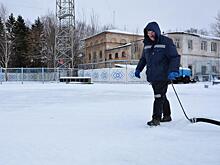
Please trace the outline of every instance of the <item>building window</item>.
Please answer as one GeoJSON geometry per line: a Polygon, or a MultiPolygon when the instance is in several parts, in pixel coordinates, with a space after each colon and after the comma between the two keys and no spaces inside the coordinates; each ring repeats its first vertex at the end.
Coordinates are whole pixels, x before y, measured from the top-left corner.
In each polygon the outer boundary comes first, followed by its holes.
{"type": "Polygon", "coordinates": [[[123,50],[122,54],[122,58],[125,58],[126,56],[125,52],[123,50]]]}
{"type": "Polygon", "coordinates": [[[207,41],[202,41],[201,44],[201,50],[203,50],[207,51],[207,41]]]}
{"type": "Polygon", "coordinates": [[[211,44],[211,51],[216,52],[217,52],[217,43],[213,42],[211,44]]]}
{"type": "Polygon", "coordinates": [[[203,75],[206,74],[207,68],[206,66],[202,66],[201,68],[201,72],[203,75]]]}
{"type": "Polygon", "coordinates": [[[212,66],[212,71],[213,73],[217,73],[217,67],[216,66],[212,66]]]}
{"type": "Polygon", "coordinates": [[[97,62],[97,59],[96,52],[93,52],[93,63],[97,62]]]}
{"type": "Polygon", "coordinates": [[[91,54],[89,54],[89,62],[91,62],[91,54]]]}
{"type": "Polygon", "coordinates": [[[188,49],[193,49],[193,41],[192,40],[188,40],[188,49]]]}
{"type": "Polygon", "coordinates": [[[138,43],[134,43],[134,53],[137,52],[138,52],[138,43]]]}
{"type": "Polygon", "coordinates": [[[119,58],[118,53],[115,53],[115,59],[118,59],[119,58]]]}
{"type": "Polygon", "coordinates": [[[181,48],[180,45],[180,39],[179,38],[175,38],[174,43],[176,46],[176,48],[181,48]]]}
{"type": "Polygon", "coordinates": [[[102,51],[100,51],[99,54],[99,59],[102,59],[102,51]]]}
{"type": "Polygon", "coordinates": [[[109,54],[109,59],[112,59],[112,54],[109,54]]]}

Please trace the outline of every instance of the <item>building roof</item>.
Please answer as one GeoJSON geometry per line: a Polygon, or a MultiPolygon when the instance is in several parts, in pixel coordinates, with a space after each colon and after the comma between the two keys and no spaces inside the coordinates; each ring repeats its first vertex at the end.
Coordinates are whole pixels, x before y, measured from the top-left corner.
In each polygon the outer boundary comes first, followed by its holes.
{"type": "Polygon", "coordinates": [[[134,35],[145,36],[143,34],[137,33],[133,33],[125,31],[122,31],[117,29],[113,29],[111,30],[106,30],[103,32],[117,33],[130,35],[134,35]]]}
{"type": "Polygon", "coordinates": [[[114,29],[110,30],[106,30],[101,32],[88,37],[84,38],[84,40],[88,39],[101,34],[106,33],[114,33],[119,34],[130,35],[143,36],[144,38],[144,35],[142,34],[135,33],[124,31],[122,31],[117,29],[114,29]]]}
{"type": "Polygon", "coordinates": [[[169,32],[164,34],[183,34],[190,35],[202,38],[212,40],[219,40],[220,42],[220,38],[218,37],[205,35],[194,33],[183,32],[179,31],[180,32],[169,32]]]}

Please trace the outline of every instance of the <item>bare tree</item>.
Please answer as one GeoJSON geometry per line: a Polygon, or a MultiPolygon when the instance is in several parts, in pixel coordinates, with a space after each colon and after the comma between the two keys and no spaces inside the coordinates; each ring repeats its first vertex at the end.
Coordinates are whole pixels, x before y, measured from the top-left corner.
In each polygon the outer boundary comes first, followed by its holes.
{"type": "Polygon", "coordinates": [[[6,22],[7,17],[8,15],[8,11],[6,7],[1,3],[0,4],[0,16],[4,23],[5,22],[6,22]]]}
{"type": "Polygon", "coordinates": [[[198,33],[204,35],[209,35],[209,31],[208,33],[207,29],[199,29],[198,33]]]}
{"type": "Polygon", "coordinates": [[[12,45],[11,41],[8,40],[7,34],[5,31],[4,36],[4,40],[1,40],[0,43],[1,54],[0,55],[0,62],[2,67],[7,68],[8,68],[8,63],[9,65],[10,58],[12,54],[12,45]]]}
{"type": "Polygon", "coordinates": [[[216,22],[211,25],[212,33],[214,35],[218,37],[220,37],[220,10],[215,18],[216,22]]]}
{"type": "Polygon", "coordinates": [[[11,47],[12,47],[12,43],[10,42],[13,42],[9,40],[8,34],[6,28],[6,19],[8,15],[8,12],[6,7],[2,4],[0,6],[0,15],[2,27],[0,44],[0,51],[1,49],[0,60],[1,66],[5,68],[8,68],[8,65],[10,58],[12,50],[11,47]]]}
{"type": "Polygon", "coordinates": [[[115,29],[116,27],[112,24],[107,24],[102,27],[102,31],[115,29]]]}
{"type": "Polygon", "coordinates": [[[74,30],[73,45],[73,49],[74,57],[73,62],[74,62],[73,66],[77,66],[79,64],[83,62],[84,48],[84,38],[85,38],[91,34],[91,33],[88,29],[88,27],[85,21],[77,21],[76,23],[75,32],[74,30]]]}
{"type": "Polygon", "coordinates": [[[99,24],[98,23],[98,17],[93,10],[92,13],[90,17],[90,24],[88,24],[87,25],[85,16],[84,15],[82,20],[77,20],[76,22],[76,26],[74,31],[73,42],[73,67],[75,67],[79,64],[82,64],[85,52],[84,54],[84,39],[89,36],[93,35],[99,32],[103,29],[101,29],[99,24]]]}
{"type": "Polygon", "coordinates": [[[93,35],[100,31],[100,29],[98,17],[92,9],[92,13],[90,17],[90,25],[88,25],[87,29],[88,35],[93,35]]]}
{"type": "Polygon", "coordinates": [[[187,33],[198,33],[198,29],[196,28],[192,28],[185,30],[187,33]]]}
{"type": "Polygon", "coordinates": [[[1,26],[2,24],[1,31],[0,48],[0,65],[5,68],[5,77],[6,81],[8,80],[8,76],[7,71],[12,54],[13,40],[12,41],[11,37],[9,33],[9,30],[7,26],[8,22],[7,23],[8,11],[7,9],[1,2],[0,7],[0,12],[1,26]]]}
{"type": "Polygon", "coordinates": [[[209,35],[208,31],[204,28],[203,29],[191,28],[186,30],[185,31],[185,32],[190,33],[192,33],[204,35],[209,35]]]}
{"type": "Polygon", "coordinates": [[[43,22],[44,28],[42,36],[41,37],[43,50],[42,48],[42,55],[44,58],[45,62],[46,62],[48,67],[56,67],[54,66],[55,50],[55,38],[56,20],[55,15],[51,12],[50,11],[47,15],[42,17],[41,20],[43,22]]]}

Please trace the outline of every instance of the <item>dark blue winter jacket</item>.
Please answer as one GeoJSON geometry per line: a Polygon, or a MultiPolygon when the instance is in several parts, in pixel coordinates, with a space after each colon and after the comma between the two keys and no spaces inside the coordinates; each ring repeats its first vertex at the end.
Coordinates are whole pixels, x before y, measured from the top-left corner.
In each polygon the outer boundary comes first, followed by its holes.
{"type": "Polygon", "coordinates": [[[144,46],[142,55],[136,68],[136,70],[138,70],[141,72],[144,68],[146,66],[147,81],[149,82],[166,81],[168,80],[168,74],[171,72],[179,72],[180,59],[180,55],[178,53],[174,44],[173,43],[172,39],[162,35],[159,27],[157,23],[156,22],[152,22],[148,24],[144,30],[144,46]],[[147,32],[148,31],[154,31],[156,35],[156,39],[154,42],[148,37],[147,32]]]}

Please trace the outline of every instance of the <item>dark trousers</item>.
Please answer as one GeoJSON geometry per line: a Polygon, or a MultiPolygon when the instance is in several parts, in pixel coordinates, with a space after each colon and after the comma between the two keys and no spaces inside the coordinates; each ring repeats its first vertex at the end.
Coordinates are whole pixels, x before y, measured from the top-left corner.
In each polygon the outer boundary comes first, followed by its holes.
{"type": "Polygon", "coordinates": [[[164,81],[166,82],[157,82],[151,83],[154,93],[154,98],[155,98],[153,106],[153,114],[151,118],[160,120],[163,113],[163,116],[170,116],[171,114],[170,105],[168,100],[166,96],[166,94],[168,86],[168,82],[164,81]]]}

